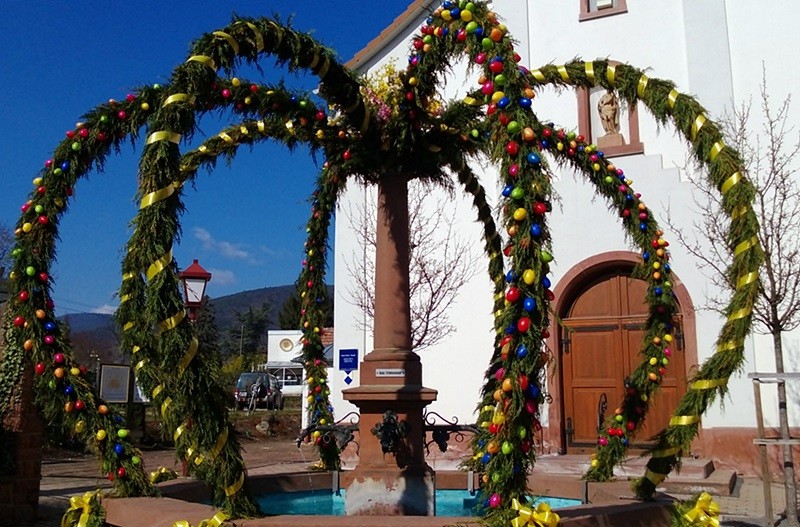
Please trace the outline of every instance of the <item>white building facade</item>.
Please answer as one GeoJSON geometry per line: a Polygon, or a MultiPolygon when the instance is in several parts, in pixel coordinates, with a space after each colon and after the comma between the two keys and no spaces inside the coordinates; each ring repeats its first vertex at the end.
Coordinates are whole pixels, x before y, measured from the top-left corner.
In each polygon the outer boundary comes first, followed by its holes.
{"type": "MultiPolygon", "coordinates": [[[[783,67],[800,49],[800,42],[793,34],[793,2],[783,0],[766,3],[717,0],[665,0],[661,2],[518,0],[497,0],[492,5],[516,41],[522,64],[532,69],[546,64],[606,58],[648,70],[648,76],[673,80],[681,92],[695,95],[713,119],[719,119],[735,105],[753,99],[752,126],[760,131],[758,101],[763,65],[772,101],[780,102],[800,83],[800,69],[783,67]]],[[[539,441],[542,453],[589,452],[593,447],[589,438],[604,398],[608,403],[607,416],[621,400],[625,373],[636,367],[637,333],[642,318],[634,299],[645,291],[627,277],[639,256],[625,239],[620,221],[579,177],[551,163],[557,199],[548,217],[555,259],[551,267],[554,314],[573,330],[570,334],[554,324],[547,344],[555,359],[547,380],[552,401],[547,408],[539,441]],[[578,357],[581,347],[606,343],[609,364],[621,365],[611,386],[597,373],[594,386],[585,387],[587,365],[578,357]]],[[[663,397],[654,403],[654,410],[667,416],[686,387],[685,377],[712,354],[723,319],[702,307],[710,296],[719,295],[699,264],[665,227],[668,210],[673,225],[690,234],[697,219],[691,180],[700,176],[686,169],[689,149],[671,128],[659,128],[645,108],[623,108],[619,114],[624,146],[607,147],[606,156],[623,169],[661,225],[668,240],[680,308],[677,356],[670,366],[673,384],[665,383],[663,397]]],[[[458,330],[441,343],[421,352],[424,385],[438,390],[438,399],[428,410],[472,424],[493,346],[492,285],[483,267],[451,303],[449,317],[458,330]]],[[[332,402],[339,417],[357,409],[341,397],[341,390],[359,385],[358,370],[340,368],[341,349],[350,358],[355,350],[360,361],[372,348],[372,334],[364,328],[364,315],[348,297],[354,292],[353,258],[370,258],[344,209],[360,206],[375,207],[375,192],[353,184],[340,199],[335,228],[335,275],[336,293],[334,362],[330,377],[332,402]]],[[[693,446],[694,454],[726,460],[747,474],[759,464],[752,443],[756,426],[753,388],[746,372],[775,370],[770,338],[755,335],[747,340],[745,371],[729,380],[729,398],[714,405],[702,419],[702,432],[693,446]]],[[[579,94],[571,90],[539,89],[532,108],[543,122],[551,121],[596,143],[603,131],[596,106],[603,90],[579,94]]],[[[349,63],[365,74],[393,61],[404,69],[411,39],[437,4],[419,0],[349,63]]],[[[444,192],[430,192],[427,206],[455,208],[454,219],[460,234],[475,240],[475,255],[482,253],[481,233],[469,197],[457,190],[454,198],[444,192]]],[[[477,75],[457,65],[444,88],[444,99],[457,99],[477,85],[477,75]]],[[[498,203],[500,185],[496,166],[474,166],[493,206],[498,203]]],[[[784,338],[787,369],[798,370],[798,339],[794,333],[784,338]]],[[[771,391],[763,398],[767,426],[777,426],[777,402],[771,391]]],[[[800,124],[795,110],[790,123],[800,124]]],[[[796,426],[797,411],[789,419],[796,426]]]]}

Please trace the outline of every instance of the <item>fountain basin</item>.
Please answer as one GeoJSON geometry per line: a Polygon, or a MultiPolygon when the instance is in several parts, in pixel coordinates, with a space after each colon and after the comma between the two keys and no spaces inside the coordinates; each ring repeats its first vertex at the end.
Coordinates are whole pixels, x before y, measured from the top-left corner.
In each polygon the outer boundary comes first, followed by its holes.
{"type": "MultiPolygon", "coordinates": [[[[214,515],[215,509],[201,502],[210,500],[210,493],[202,482],[182,478],[160,484],[165,498],[128,498],[106,499],[102,502],[106,510],[106,524],[110,527],[172,527],[176,521],[185,520],[194,526],[214,515]]],[[[670,500],[659,500],[645,503],[620,499],[629,489],[628,481],[601,485],[607,490],[588,492],[593,497],[609,496],[609,500],[602,504],[581,505],[557,510],[561,518],[560,527],[598,527],[608,525],[624,525],[632,527],[655,527],[669,524],[672,504],[670,500]]],[[[405,516],[344,516],[288,515],[281,515],[235,521],[236,527],[295,527],[299,525],[318,525],[322,520],[327,527],[408,527],[410,518],[405,516]]],[[[248,480],[256,493],[285,492],[298,492],[320,490],[332,491],[334,477],[331,473],[315,472],[283,474],[253,474],[255,469],[248,480]]],[[[441,527],[456,524],[466,527],[480,526],[480,519],[474,517],[414,516],[413,521],[414,527],[441,527]]],[[[585,486],[582,481],[562,482],[537,478],[544,488],[566,490],[557,494],[579,500],[585,486]],[[570,487],[575,491],[570,495],[570,487]]],[[[436,471],[437,488],[459,488],[465,491],[467,474],[463,472],[436,471]]]]}

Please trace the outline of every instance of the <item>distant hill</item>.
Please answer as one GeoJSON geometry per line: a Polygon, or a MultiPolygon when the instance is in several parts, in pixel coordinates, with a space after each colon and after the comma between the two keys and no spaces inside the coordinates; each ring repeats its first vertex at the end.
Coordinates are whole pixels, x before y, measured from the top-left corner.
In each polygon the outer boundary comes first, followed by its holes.
{"type": "MultiPolygon", "coordinates": [[[[87,361],[90,351],[97,353],[103,362],[122,362],[123,358],[118,349],[119,344],[118,335],[112,315],[88,313],[67,314],[60,318],[70,327],[70,339],[79,361],[87,361]]],[[[271,324],[269,329],[278,329],[278,316],[284,303],[296,289],[293,284],[246,291],[211,299],[215,312],[215,319],[220,335],[226,335],[229,329],[235,325],[236,314],[247,311],[250,307],[259,308],[267,301],[271,307],[271,324]]],[[[333,286],[328,286],[330,298],[333,298],[333,286]]]]}

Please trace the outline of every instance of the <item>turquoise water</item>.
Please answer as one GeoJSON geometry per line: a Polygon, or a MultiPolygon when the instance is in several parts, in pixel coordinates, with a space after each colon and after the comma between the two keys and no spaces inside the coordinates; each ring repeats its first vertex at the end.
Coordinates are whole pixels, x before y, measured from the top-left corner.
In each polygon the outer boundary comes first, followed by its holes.
{"type": "MultiPolygon", "coordinates": [[[[345,514],[345,490],[334,493],[329,490],[315,490],[311,491],[275,493],[258,496],[258,502],[263,513],[270,515],[329,515],[340,516],[345,514]]],[[[451,517],[456,516],[472,516],[478,497],[465,490],[456,490],[438,489],[435,494],[437,516],[451,517]]],[[[534,506],[542,501],[546,502],[554,509],[573,506],[582,504],[580,500],[554,497],[540,497],[534,499],[534,506]]]]}

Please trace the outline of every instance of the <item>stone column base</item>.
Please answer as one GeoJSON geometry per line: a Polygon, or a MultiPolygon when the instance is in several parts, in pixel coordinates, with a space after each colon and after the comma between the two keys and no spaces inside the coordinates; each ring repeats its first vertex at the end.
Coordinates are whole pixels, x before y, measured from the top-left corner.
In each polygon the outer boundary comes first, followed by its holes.
{"type": "Polygon", "coordinates": [[[435,516],[435,481],[433,469],[426,467],[408,468],[397,473],[387,474],[385,469],[362,469],[352,476],[352,480],[346,488],[345,515],[435,516]]]}

